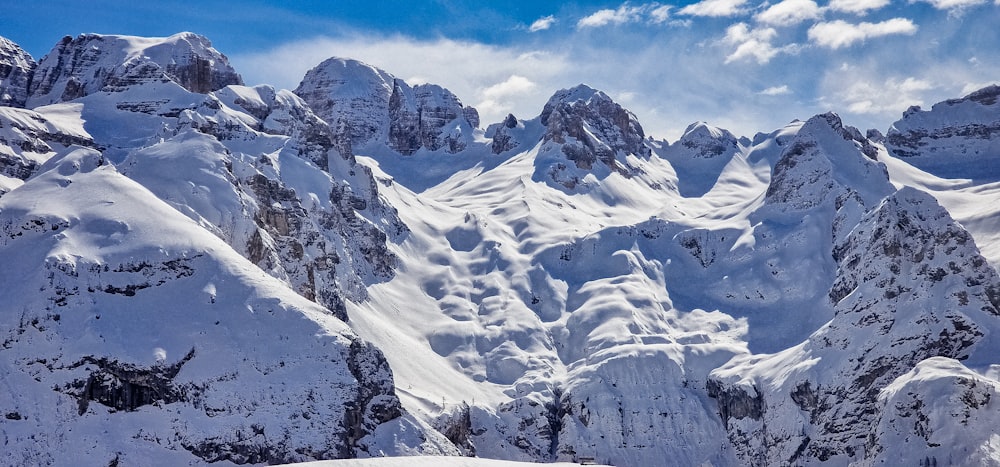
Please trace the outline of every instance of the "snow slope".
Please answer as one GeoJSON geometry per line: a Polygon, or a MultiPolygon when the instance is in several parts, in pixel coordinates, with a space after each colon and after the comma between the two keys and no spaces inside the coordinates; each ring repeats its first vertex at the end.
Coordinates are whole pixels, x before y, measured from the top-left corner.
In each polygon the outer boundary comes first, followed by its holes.
{"type": "Polygon", "coordinates": [[[403,413],[394,394],[391,373],[380,354],[324,308],[306,300],[241,257],[226,244],[118,172],[93,149],[73,148],[50,159],[31,180],[0,199],[0,263],[21,266],[2,270],[3,350],[0,354],[4,388],[3,463],[73,465],[81,458],[137,464],[284,462],[385,452],[434,451],[433,441],[395,436],[398,431],[419,430],[421,426],[403,413]]]}
{"type": "Polygon", "coordinates": [[[674,143],[649,139],[634,115],[601,91],[582,85],[558,91],[533,119],[512,116],[480,130],[477,113],[438,85],[410,86],[383,70],[349,59],[330,58],[309,72],[295,92],[264,86],[246,87],[205,38],[186,33],[160,39],[88,35],[62,41],[38,66],[27,110],[0,106],[0,280],[15,285],[0,292],[0,368],[8,399],[0,399],[6,463],[67,464],[83,455],[103,463],[272,463],[331,458],[406,455],[462,455],[506,460],[441,459],[348,461],[346,465],[395,463],[475,465],[588,460],[614,465],[874,465],[888,462],[997,464],[995,435],[1000,292],[997,181],[975,167],[993,163],[997,109],[993,87],[904,116],[884,138],[859,132],[830,112],[746,139],[699,121],[674,143]]]}

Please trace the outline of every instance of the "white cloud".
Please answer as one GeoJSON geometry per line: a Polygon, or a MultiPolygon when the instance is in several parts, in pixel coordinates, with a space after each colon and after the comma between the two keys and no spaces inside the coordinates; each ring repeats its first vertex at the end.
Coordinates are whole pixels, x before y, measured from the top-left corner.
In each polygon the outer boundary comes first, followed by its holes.
{"type": "Polygon", "coordinates": [[[555,17],[552,15],[542,17],[534,21],[529,27],[529,32],[535,32],[545,30],[550,28],[556,21],[555,17]]]}
{"type": "Polygon", "coordinates": [[[865,22],[854,24],[839,20],[817,23],[808,30],[808,38],[818,45],[834,49],[849,46],[856,42],[863,42],[870,38],[899,34],[912,35],[917,31],[917,27],[910,19],[900,18],[895,18],[877,23],[871,23],[865,22]]]}
{"type": "Polygon", "coordinates": [[[726,44],[736,46],[735,50],[726,57],[725,63],[747,59],[754,59],[760,64],[764,64],[780,53],[794,51],[796,47],[794,44],[776,48],[771,42],[777,37],[777,31],[771,27],[751,29],[746,23],[738,23],[729,27],[722,41],[726,44]]]}
{"type": "MultiPolygon", "coordinates": [[[[951,12],[960,12],[965,9],[987,3],[987,0],[911,0],[911,4],[918,1],[930,4],[935,8],[939,10],[947,10],[951,12]]],[[[994,4],[1000,4],[1000,0],[996,0],[994,4]]]]}
{"type": "Polygon", "coordinates": [[[616,9],[603,9],[596,12],[579,20],[577,24],[577,28],[594,27],[598,27],[610,24],[621,24],[640,21],[644,8],[639,6],[633,6],[624,4],[616,9]]]}
{"type": "Polygon", "coordinates": [[[904,79],[889,78],[881,82],[870,81],[863,79],[849,80],[845,87],[836,97],[850,113],[860,114],[899,115],[907,108],[913,105],[924,105],[924,100],[922,94],[934,87],[931,82],[913,77],[908,77],[904,79]]]}
{"type": "Polygon", "coordinates": [[[679,10],[680,14],[695,16],[720,17],[724,17],[733,16],[743,12],[743,7],[747,0],[702,0],[700,2],[685,6],[679,10]]]}
{"type": "Polygon", "coordinates": [[[989,86],[1000,85],[1000,82],[992,81],[982,82],[968,83],[963,86],[960,93],[963,97],[974,92],[989,86]]]}
{"type": "Polygon", "coordinates": [[[529,93],[535,90],[538,86],[528,78],[518,75],[512,75],[504,81],[497,83],[487,87],[480,92],[482,100],[474,106],[480,111],[499,115],[513,110],[513,105],[510,98],[529,93]]]}
{"type": "Polygon", "coordinates": [[[383,37],[358,33],[342,38],[323,37],[283,44],[270,50],[250,54],[230,55],[230,61],[249,84],[267,83],[279,88],[294,89],[308,70],[329,57],[340,56],[361,60],[401,78],[415,78],[422,82],[438,84],[452,91],[467,105],[489,100],[485,93],[492,88],[495,106],[479,110],[484,125],[502,120],[508,112],[518,113],[518,117],[533,117],[539,112],[549,96],[556,90],[579,82],[583,78],[577,77],[573,83],[566,76],[572,69],[566,56],[561,53],[533,49],[485,45],[480,43],[442,39],[434,40],[420,40],[404,37],[383,37]],[[521,93],[503,95],[502,90],[515,88],[520,83],[521,93]],[[530,89],[514,75],[538,86],[530,89]],[[493,87],[509,81],[507,87],[493,87]]]}
{"type": "MultiPolygon", "coordinates": [[[[671,18],[672,5],[663,5],[656,2],[636,5],[630,4],[626,2],[616,9],[602,9],[580,19],[577,23],[578,29],[611,25],[648,22],[650,24],[660,24],[668,22],[671,18]]],[[[671,22],[671,24],[684,24],[684,22],[671,22]]]]}
{"type": "Polygon", "coordinates": [[[861,15],[867,14],[868,12],[880,9],[888,5],[891,0],[831,0],[828,6],[830,10],[861,15]]]}
{"type": "Polygon", "coordinates": [[[787,85],[780,85],[767,88],[759,92],[758,94],[768,96],[780,96],[787,95],[791,94],[791,91],[787,85]]]}
{"type": "Polygon", "coordinates": [[[795,25],[807,20],[816,19],[820,17],[822,13],[820,8],[813,0],[785,0],[771,6],[754,17],[757,21],[765,24],[777,26],[788,26],[795,25]]]}
{"type": "MultiPolygon", "coordinates": [[[[650,10],[649,14],[651,22],[655,24],[659,24],[667,21],[670,17],[670,11],[673,7],[670,5],[662,5],[654,8],[650,10]]],[[[1000,2],[1000,0],[996,1],[1000,2]]]]}

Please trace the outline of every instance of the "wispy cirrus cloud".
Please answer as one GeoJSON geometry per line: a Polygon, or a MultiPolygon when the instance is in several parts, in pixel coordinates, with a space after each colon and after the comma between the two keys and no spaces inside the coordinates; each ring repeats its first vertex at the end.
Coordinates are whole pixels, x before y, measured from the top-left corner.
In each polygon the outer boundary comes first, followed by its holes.
{"type": "Polygon", "coordinates": [[[853,79],[843,81],[828,99],[831,105],[853,114],[870,115],[899,116],[906,108],[915,105],[925,105],[924,97],[926,92],[932,90],[935,86],[931,81],[911,76],[905,77],[892,77],[881,79],[864,75],[855,75],[849,67],[842,70],[845,75],[851,75],[853,79]]]}
{"type": "Polygon", "coordinates": [[[650,3],[634,5],[625,3],[614,9],[601,9],[578,20],[577,25],[578,29],[645,22],[651,24],[659,24],[664,23],[671,19],[672,5],[666,5],[655,3],[650,3]]]}
{"type": "Polygon", "coordinates": [[[599,27],[609,25],[615,25],[640,21],[645,9],[641,6],[633,6],[628,4],[624,4],[615,9],[601,9],[590,15],[581,18],[577,23],[577,28],[599,27]]]}
{"type": "MultiPolygon", "coordinates": [[[[987,4],[989,0],[910,0],[911,3],[925,3],[929,4],[938,10],[948,11],[950,15],[961,15],[971,8],[987,4]]],[[[995,0],[994,5],[1000,5],[1000,0],[995,0]]]]}
{"type": "Polygon", "coordinates": [[[809,28],[807,35],[811,41],[820,46],[832,49],[837,49],[873,38],[891,35],[912,35],[916,33],[917,27],[911,20],[904,18],[895,18],[877,23],[864,22],[855,24],[840,20],[818,23],[809,28]]]}
{"type": "Polygon", "coordinates": [[[834,11],[864,15],[872,11],[878,10],[890,4],[890,0],[831,0],[828,5],[829,9],[834,11]]]}
{"type": "Polygon", "coordinates": [[[757,93],[760,95],[769,96],[779,96],[788,95],[792,93],[788,85],[782,85],[778,86],[769,87],[757,93]]]}
{"type": "Polygon", "coordinates": [[[744,12],[747,0],[702,0],[698,2],[684,7],[677,11],[680,14],[693,16],[712,17],[725,17],[734,16],[744,12]]]}
{"type": "Polygon", "coordinates": [[[546,30],[553,26],[556,22],[556,18],[552,15],[548,15],[540,18],[534,21],[529,27],[529,32],[536,32],[546,30]]]}

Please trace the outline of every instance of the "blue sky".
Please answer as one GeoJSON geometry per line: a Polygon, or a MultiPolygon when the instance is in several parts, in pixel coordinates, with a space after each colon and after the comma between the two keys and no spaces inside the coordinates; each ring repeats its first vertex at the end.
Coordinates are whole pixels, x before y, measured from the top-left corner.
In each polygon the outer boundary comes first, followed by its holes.
{"type": "Polygon", "coordinates": [[[141,2],[109,0],[36,2],[0,0],[0,35],[15,41],[40,60],[62,36],[87,32],[155,36],[191,31],[205,35],[229,58],[248,84],[265,83],[293,89],[307,70],[332,55],[364,60],[412,83],[429,82],[443,85],[480,110],[484,124],[501,120],[508,111],[526,119],[536,116],[549,96],[557,90],[584,82],[604,91],[637,114],[649,135],[675,140],[690,122],[703,121],[748,136],[829,110],[839,113],[849,125],[884,130],[911,105],[927,106],[1000,80],[1000,0],[703,0],[699,2],[538,2],[443,0],[426,2],[394,1],[223,2],[218,0],[141,2]]]}

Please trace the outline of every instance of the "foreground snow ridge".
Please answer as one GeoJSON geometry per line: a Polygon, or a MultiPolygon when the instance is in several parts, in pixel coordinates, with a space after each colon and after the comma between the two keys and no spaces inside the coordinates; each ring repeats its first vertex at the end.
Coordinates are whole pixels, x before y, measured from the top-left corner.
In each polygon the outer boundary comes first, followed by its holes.
{"type": "Polygon", "coordinates": [[[556,91],[537,116],[513,116],[481,128],[478,112],[440,85],[408,83],[372,65],[336,56],[316,65],[294,91],[247,85],[203,36],[182,32],[164,39],[90,34],[64,38],[40,61],[0,37],[0,461],[0,465],[114,465],[516,466],[524,463],[753,466],[1000,465],[1000,212],[1000,87],[994,86],[925,109],[911,108],[885,132],[857,130],[830,112],[747,138],[697,121],[674,143],[647,136],[636,116],[599,90],[582,84],[556,91]]]}
{"type": "MultiPolygon", "coordinates": [[[[380,458],[337,460],[320,461],[295,464],[290,464],[286,467],[524,467],[538,465],[533,463],[462,457],[423,456],[419,457],[395,458],[380,458]]],[[[581,465],[574,463],[557,463],[545,464],[552,467],[568,467],[581,465]]],[[[599,465],[589,463],[586,465],[599,465]]]]}

